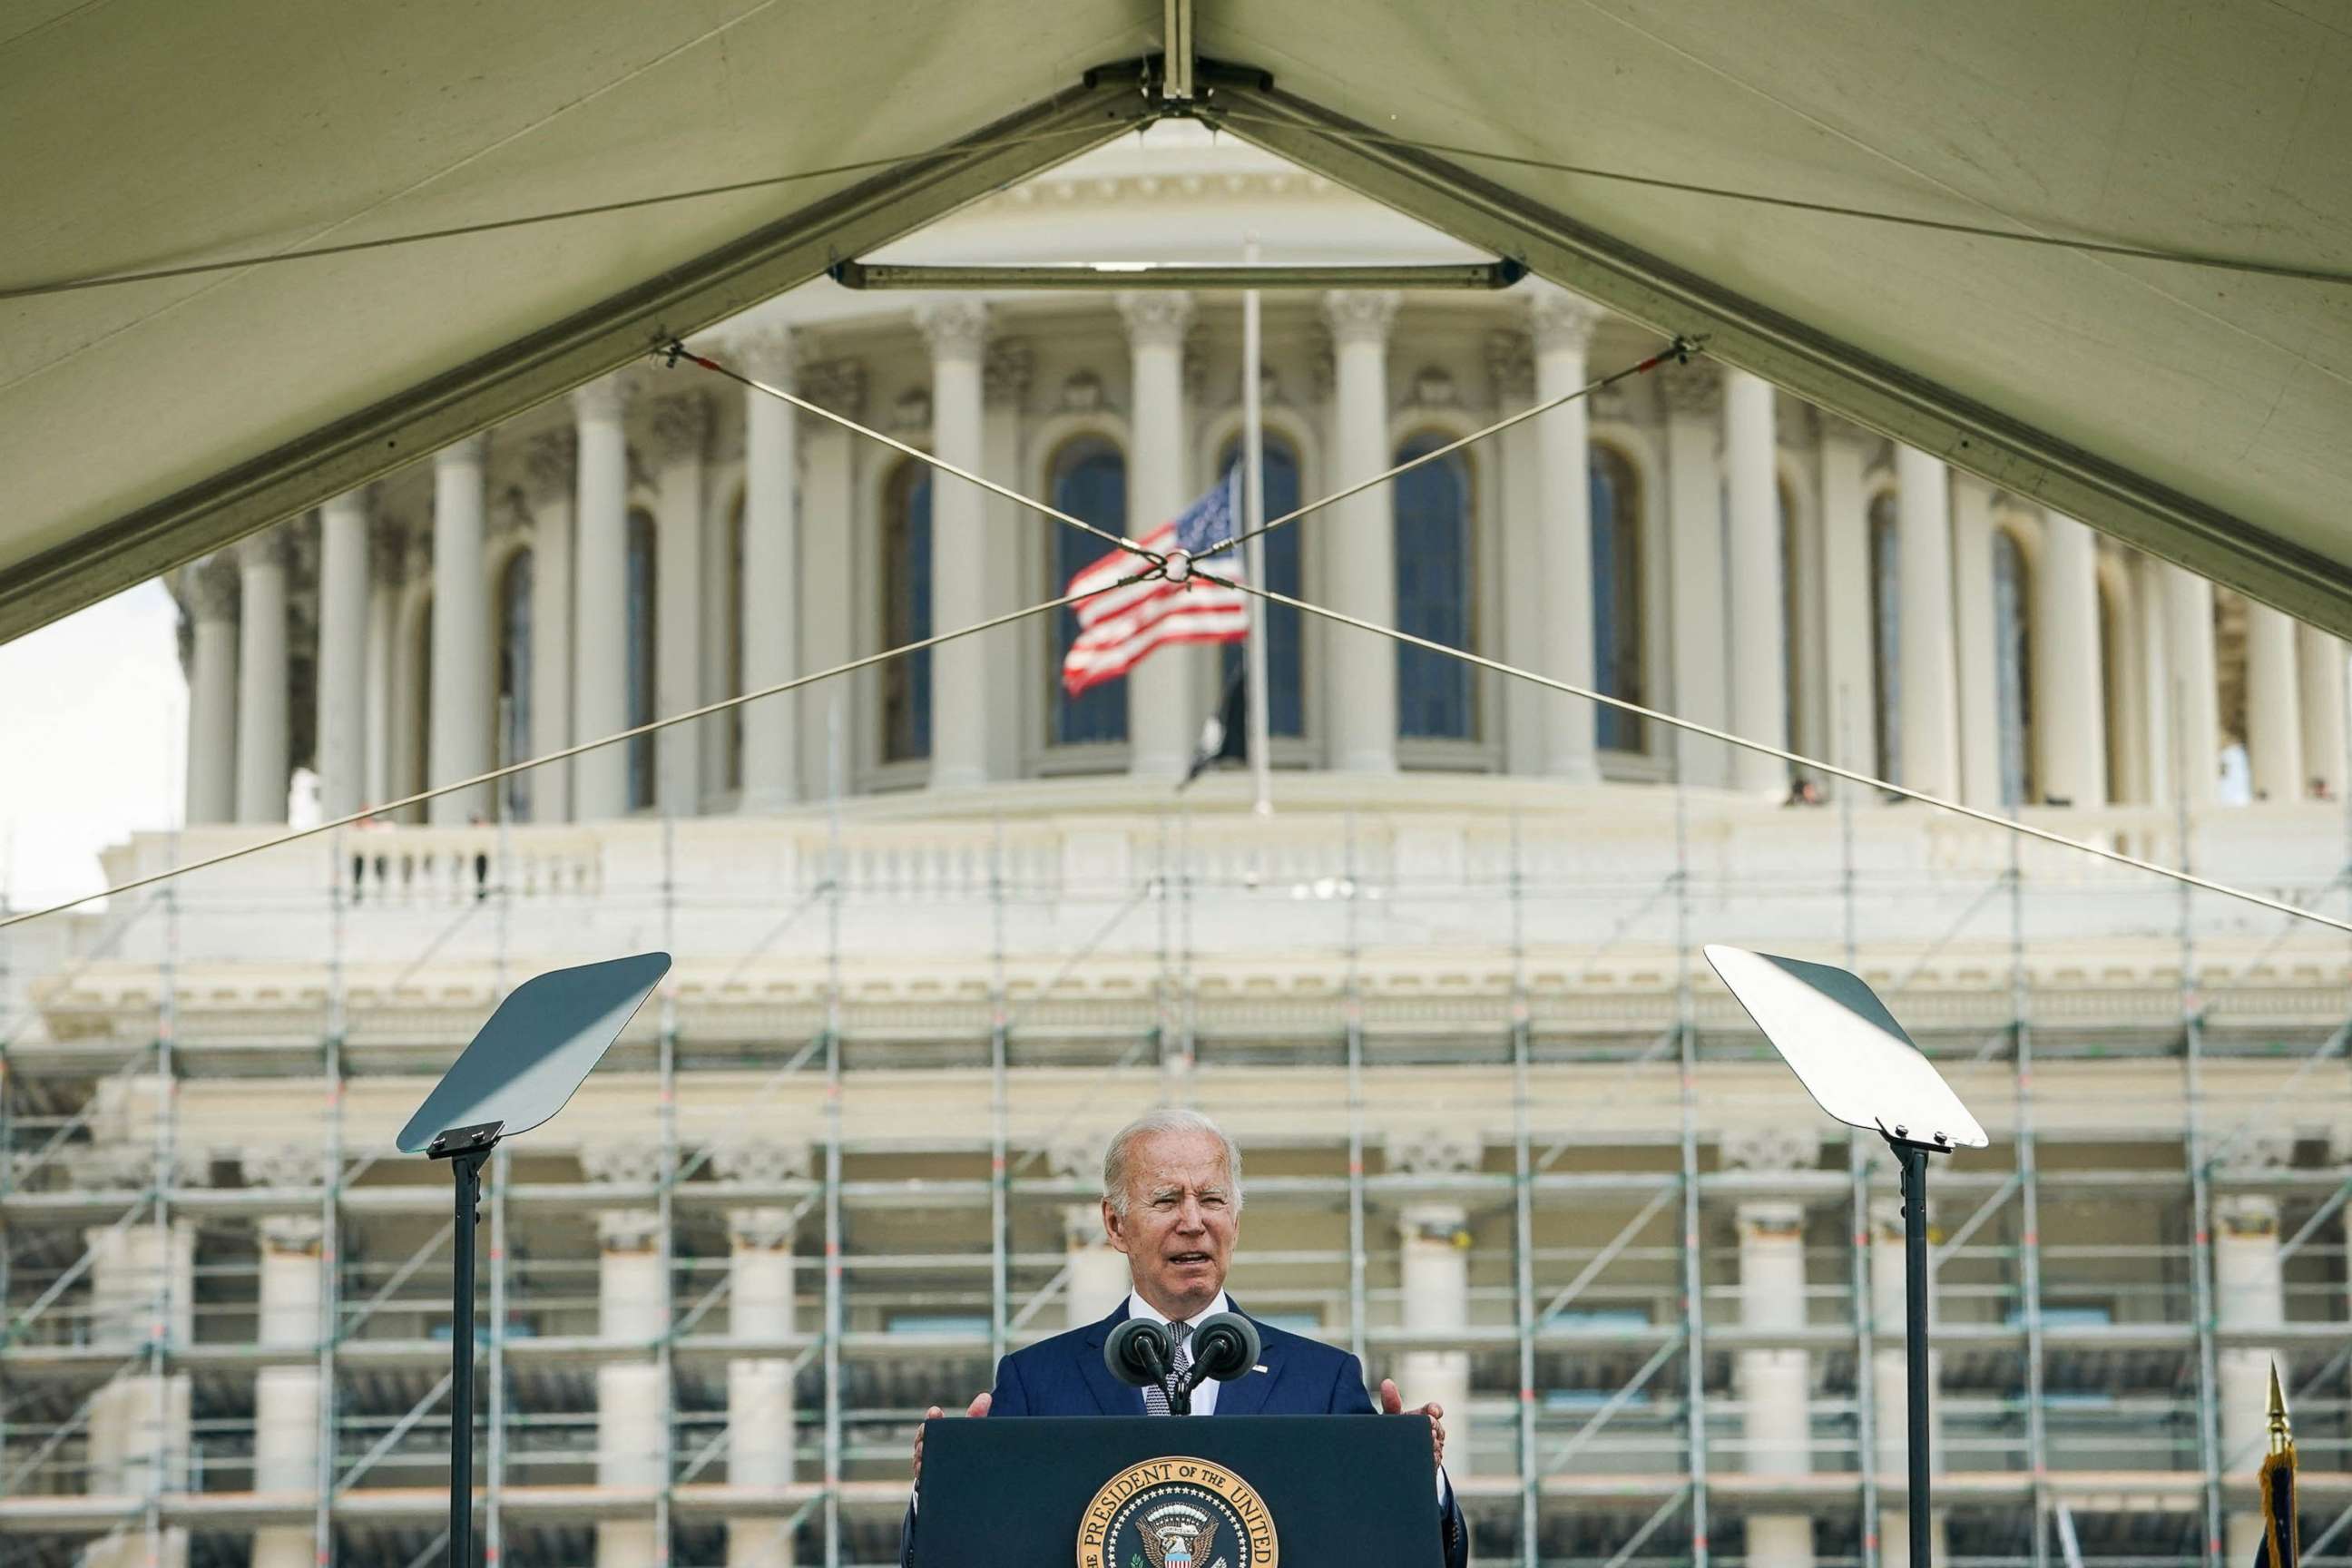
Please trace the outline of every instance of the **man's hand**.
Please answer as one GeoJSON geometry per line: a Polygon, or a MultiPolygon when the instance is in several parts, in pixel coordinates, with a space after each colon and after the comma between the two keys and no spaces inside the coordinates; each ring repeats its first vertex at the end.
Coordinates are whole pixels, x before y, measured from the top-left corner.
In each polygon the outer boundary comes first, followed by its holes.
{"type": "MultiPolygon", "coordinates": [[[[1446,1432],[1443,1423],[1443,1408],[1438,1403],[1431,1402],[1419,1408],[1415,1413],[1426,1415],[1431,1421],[1434,1466],[1443,1468],[1446,1432]]],[[[1402,1394],[1393,1380],[1384,1379],[1380,1386],[1381,1413],[1391,1415],[1405,1414],[1402,1394]]]]}
{"type": "MultiPolygon", "coordinates": [[[[966,1413],[970,1417],[983,1417],[988,1414],[992,1399],[991,1393],[982,1392],[972,1400],[966,1413]]],[[[919,1426],[913,1450],[913,1474],[915,1481],[919,1487],[923,1456],[923,1429],[919,1426]]],[[[925,1420],[940,1418],[945,1414],[941,1407],[932,1406],[925,1412],[925,1420]]]]}

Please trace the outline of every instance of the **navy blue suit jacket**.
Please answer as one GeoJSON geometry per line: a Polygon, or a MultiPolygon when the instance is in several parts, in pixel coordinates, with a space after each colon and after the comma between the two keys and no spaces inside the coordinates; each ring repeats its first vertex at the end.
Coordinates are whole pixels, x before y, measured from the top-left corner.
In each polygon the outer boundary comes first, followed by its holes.
{"type": "MultiPolygon", "coordinates": [[[[1105,1363],[1102,1347],[1111,1329],[1129,1315],[1124,1300],[1109,1316],[1006,1355],[999,1363],[988,1416],[1139,1416],[1146,1414],[1141,1389],[1118,1381],[1105,1363]]],[[[1262,1339],[1259,1363],[1266,1369],[1217,1384],[1216,1415],[1375,1414],[1356,1355],[1254,1320],[1262,1339]]],[[[1447,1568],[1466,1568],[1467,1537],[1460,1507],[1448,1485],[1441,1510],[1447,1568]]],[[[913,1568],[917,1510],[910,1507],[902,1535],[902,1568],[913,1568]]]]}

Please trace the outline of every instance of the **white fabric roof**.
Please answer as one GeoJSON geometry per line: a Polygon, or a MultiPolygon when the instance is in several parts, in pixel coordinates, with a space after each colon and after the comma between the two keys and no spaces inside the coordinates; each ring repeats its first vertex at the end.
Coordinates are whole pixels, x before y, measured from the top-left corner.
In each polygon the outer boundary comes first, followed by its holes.
{"type": "MultiPolygon", "coordinates": [[[[0,287],[423,230],[827,166],[972,137],[1076,125],[1060,139],[635,212],[270,268],[0,301],[0,636],[14,635],[402,463],[905,233],[981,193],[1113,134],[1147,109],[1132,67],[1082,78],[1158,47],[1160,0],[910,0],[887,13],[793,0],[518,0],[321,6],[297,0],[20,0],[0,13],[0,287]]],[[[1706,0],[1200,1],[1199,52],[1271,73],[1271,89],[1224,88],[1231,130],[1664,329],[1710,331],[1711,348],[1789,388],[2340,632],[2352,631],[2352,288],[2070,253],[1669,193],[1514,165],[1383,152],[1303,129],[1335,117],[1412,138],[1900,213],[2321,267],[2352,265],[2352,16],[2320,0],[1990,0],[1970,6],[1723,5],[1706,0]]]]}

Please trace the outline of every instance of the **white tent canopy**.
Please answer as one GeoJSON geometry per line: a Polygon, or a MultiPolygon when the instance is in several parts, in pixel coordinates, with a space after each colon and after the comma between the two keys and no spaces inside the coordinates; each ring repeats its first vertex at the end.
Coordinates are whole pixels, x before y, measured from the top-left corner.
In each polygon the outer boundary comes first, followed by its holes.
{"type": "MultiPolygon", "coordinates": [[[[315,5],[297,0],[21,0],[0,14],[0,288],[381,238],[943,149],[917,162],[562,222],[179,279],[0,299],[0,637],[13,636],[359,483],[740,310],[1151,116],[1140,65],[1162,37],[1161,0],[914,0],[880,13],[794,0],[315,5]]],[[[1199,1],[1194,35],[1210,101],[1229,130],[1667,331],[1708,334],[1708,350],[1816,402],[2342,634],[2352,626],[2352,287],[1952,235],[1334,136],[1335,128],[1876,211],[2302,267],[2352,267],[2352,29],[2340,8],[2278,0],[1994,0],[1975,6],[1720,5],[1708,0],[1199,1]]]]}

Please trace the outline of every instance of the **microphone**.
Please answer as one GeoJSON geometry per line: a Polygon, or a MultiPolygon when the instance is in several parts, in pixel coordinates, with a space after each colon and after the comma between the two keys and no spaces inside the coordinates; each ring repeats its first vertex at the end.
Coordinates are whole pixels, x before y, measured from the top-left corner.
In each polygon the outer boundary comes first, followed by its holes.
{"type": "Polygon", "coordinates": [[[1171,1363],[1171,1341],[1167,1329],[1151,1320],[1129,1318],[1115,1326],[1104,1342],[1105,1365],[1117,1379],[1130,1385],[1146,1386],[1164,1384],[1171,1363]]]}
{"type": "Polygon", "coordinates": [[[1240,1313],[1229,1310],[1213,1314],[1201,1321],[1191,1337],[1192,1358],[1190,1370],[1190,1384],[1204,1381],[1228,1382],[1246,1374],[1257,1362],[1261,1350],[1261,1339],[1255,1323],[1240,1313]]]}

